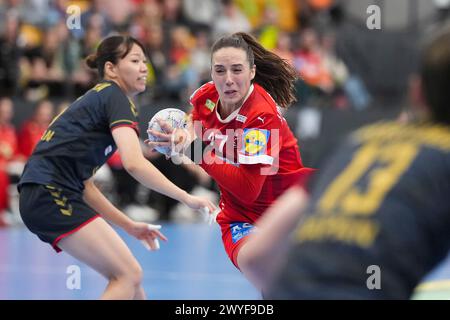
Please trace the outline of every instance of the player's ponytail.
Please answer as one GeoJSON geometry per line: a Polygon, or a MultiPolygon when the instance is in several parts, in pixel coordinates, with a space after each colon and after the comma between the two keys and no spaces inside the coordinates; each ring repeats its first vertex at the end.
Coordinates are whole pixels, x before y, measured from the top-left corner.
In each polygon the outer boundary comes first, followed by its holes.
{"type": "Polygon", "coordinates": [[[85,60],[88,67],[92,69],[97,69],[97,55],[95,54],[90,54],[85,60]]]}
{"type": "Polygon", "coordinates": [[[267,50],[250,34],[242,32],[238,32],[229,36],[225,36],[216,41],[212,48],[212,54],[221,48],[228,47],[241,48],[247,53],[247,57],[251,67],[256,64],[256,73],[254,81],[263,87],[273,98],[280,107],[287,108],[297,100],[294,91],[294,84],[298,77],[295,68],[286,61],[275,54],[267,50]]]}

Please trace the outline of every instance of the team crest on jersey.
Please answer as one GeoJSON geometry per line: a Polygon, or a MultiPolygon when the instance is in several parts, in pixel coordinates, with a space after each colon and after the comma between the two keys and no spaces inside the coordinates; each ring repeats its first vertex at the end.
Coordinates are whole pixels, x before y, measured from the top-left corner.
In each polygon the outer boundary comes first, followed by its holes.
{"type": "Polygon", "coordinates": [[[242,143],[243,148],[242,152],[246,155],[257,155],[266,154],[267,144],[269,139],[270,133],[267,129],[244,129],[243,140],[243,145],[242,143]]]}
{"type": "Polygon", "coordinates": [[[215,107],[215,103],[209,99],[207,99],[205,105],[208,110],[213,111],[215,107]]]}

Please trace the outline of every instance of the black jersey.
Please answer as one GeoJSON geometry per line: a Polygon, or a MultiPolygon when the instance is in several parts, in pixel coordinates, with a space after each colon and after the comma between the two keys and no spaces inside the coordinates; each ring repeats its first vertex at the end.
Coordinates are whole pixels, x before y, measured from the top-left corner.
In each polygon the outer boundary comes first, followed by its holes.
{"type": "Polygon", "coordinates": [[[75,191],[82,191],[84,187],[83,182],[91,177],[99,167],[104,164],[117,148],[112,136],[111,132],[115,127],[128,126],[134,128],[137,133],[137,112],[133,103],[124,93],[117,84],[111,81],[103,81],[83,95],[53,120],[37,145],[26,165],[19,183],[19,189],[22,184],[29,183],[56,185],[62,186],[75,191]]]}
{"type": "Polygon", "coordinates": [[[313,190],[310,204],[303,219],[293,235],[293,244],[286,263],[268,296],[272,298],[289,299],[340,299],[353,298],[408,299],[419,281],[445,257],[450,248],[450,131],[448,127],[428,124],[402,125],[392,122],[383,122],[368,126],[356,131],[322,171],[313,190]]]}

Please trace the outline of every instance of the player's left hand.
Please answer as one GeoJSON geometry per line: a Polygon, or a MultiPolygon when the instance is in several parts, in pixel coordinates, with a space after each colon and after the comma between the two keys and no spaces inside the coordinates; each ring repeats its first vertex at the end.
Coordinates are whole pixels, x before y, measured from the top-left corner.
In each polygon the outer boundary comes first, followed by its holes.
{"type": "Polygon", "coordinates": [[[151,134],[160,141],[154,141],[146,140],[144,141],[151,150],[158,146],[163,147],[169,147],[173,153],[179,153],[185,150],[189,145],[195,138],[195,135],[191,121],[188,122],[187,128],[173,128],[166,122],[164,120],[158,119],[158,123],[164,132],[159,132],[154,130],[148,129],[147,132],[151,134]]]}
{"type": "Polygon", "coordinates": [[[141,240],[142,244],[149,250],[159,250],[159,242],[158,238],[164,241],[168,241],[167,237],[166,237],[158,230],[162,227],[159,225],[154,225],[141,222],[133,222],[131,226],[126,230],[129,234],[133,236],[139,240],[141,240]]]}

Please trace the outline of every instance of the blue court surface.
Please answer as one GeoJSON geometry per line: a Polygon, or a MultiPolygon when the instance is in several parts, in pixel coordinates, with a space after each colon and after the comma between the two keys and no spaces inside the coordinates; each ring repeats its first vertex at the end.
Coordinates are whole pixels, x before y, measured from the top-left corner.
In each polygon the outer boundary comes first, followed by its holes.
{"type": "MultiPolygon", "coordinates": [[[[198,224],[163,224],[162,232],[170,239],[167,243],[161,241],[161,249],[156,252],[146,250],[139,241],[120,230],[119,232],[143,267],[144,273],[143,285],[149,299],[199,300],[248,299],[261,299],[259,292],[236,270],[226,255],[222,245],[220,231],[218,225],[198,224]]],[[[47,244],[42,242],[24,227],[0,229],[0,299],[97,299],[101,294],[107,282],[102,276],[63,252],[58,254],[47,244]],[[79,290],[73,276],[78,266],[80,271],[80,288],[79,290]]]]}
{"type": "MultiPolygon", "coordinates": [[[[144,279],[143,284],[149,299],[164,300],[239,300],[243,299],[256,300],[261,299],[259,292],[236,270],[226,255],[222,246],[219,227],[215,225],[211,227],[206,224],[176,224],[168,223],[163,225],[163,231],[169,239],[168,243],[161,242],[161,250],[157,252],[147,251],[139,241],[119,231],[144,269],[144,279]]],[[[103,277],[65,253],[55,253],[51,247],[40,240],[23,227],[0,229],[0,299],[98,299],[107,283],[103,277]],[[76,270],[80,271],[79,282],[74,281],[74,275],[76,270]]],[[[419,286],[414,298],[419,299],[450,299],[450,257],[424,279],[424,283],[419,286]]]]}

